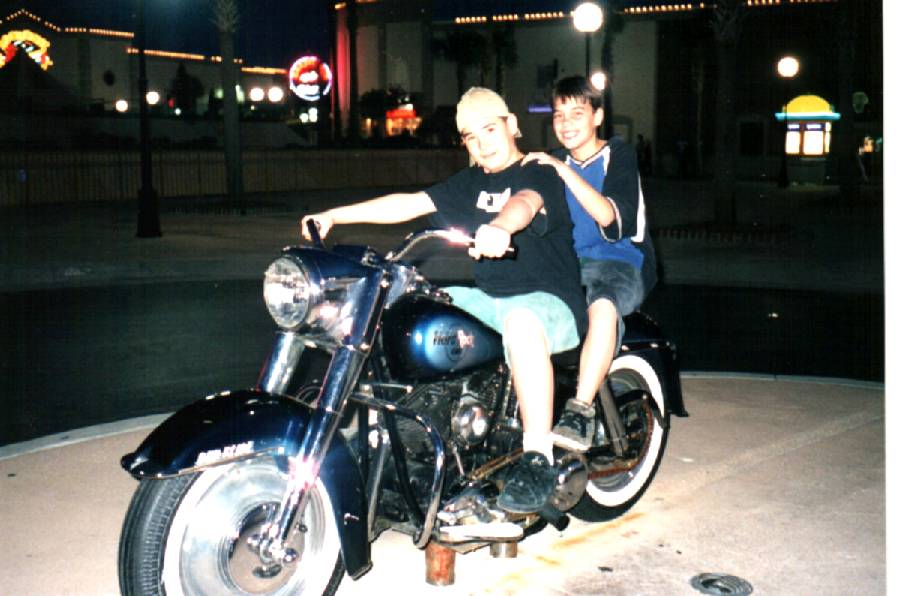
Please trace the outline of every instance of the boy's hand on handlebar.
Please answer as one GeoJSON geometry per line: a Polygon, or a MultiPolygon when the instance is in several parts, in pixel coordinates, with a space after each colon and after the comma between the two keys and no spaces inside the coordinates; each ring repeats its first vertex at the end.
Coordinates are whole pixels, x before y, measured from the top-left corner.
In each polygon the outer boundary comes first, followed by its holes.
{"type": "Polygon", "coordinates": [[[329,216],[324,213],[319,213],[305,216],[300,220],[301,231],[303,238],[309,241],[312,240],[308,227],[308,222],[313,221],[318,229],[321,239],[325,238],[335,223],[332,217],[329,216]]]}
{"type": "Polygon", "coordinates": [[[482,225],[478,229],[474,237],[474,243],[472,247],[468,249],[468,253],[472,258],[477,259],[482,257],[497,258],[504,256],[510,247],[511,237],[510,233],[501,228],[490,225],[482,225]]]}

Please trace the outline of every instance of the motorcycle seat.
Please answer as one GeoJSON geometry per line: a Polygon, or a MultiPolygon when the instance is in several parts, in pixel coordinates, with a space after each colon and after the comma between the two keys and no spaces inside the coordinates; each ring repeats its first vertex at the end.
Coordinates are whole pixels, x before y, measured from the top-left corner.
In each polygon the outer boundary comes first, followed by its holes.
{"type": "Polygon", "coordinates": [[[551,359],[554,367],[567,370],[579,368],[579,364],[582,347],[582,343],[571,349],[565,351],[552,354],[551,359]]]}

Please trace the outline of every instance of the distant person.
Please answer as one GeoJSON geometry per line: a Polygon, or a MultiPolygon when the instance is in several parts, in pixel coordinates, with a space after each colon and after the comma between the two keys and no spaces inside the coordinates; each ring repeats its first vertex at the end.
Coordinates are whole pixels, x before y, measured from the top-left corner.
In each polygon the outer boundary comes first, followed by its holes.
{"type": "Polygon", "coordinates": [[[498,500],[499,507],[512,512],[530,513],[540,510],[553,493],[556,478],[551,435],[554,380],[550,354],[575,348],[585,327],[586,310],[571,233],[572,225],[562,183],[552,168],[538,164],[524,164],[515,140],[519,133],[518,122],[501,97],[488,89],[473,88],[463,95],[457,107],[456,124],[474,165],[421,192],[392,194],[303,217],[302,232],[307,235],[306,223],[313,219],[324,237],[335,224],[368,223],[400,223],[431,213],[435,224],[463,229],[475,235],[475,245],[468,251],[473,261],[476,288],[456,287],[446,288],[454,303],[502,334],[523,419],[523,455],[506,479],[498,500]],[[511,244],[516,245],[516,256],[505,253],[511,244]]]}
{"type": "Polygon", "coordinates": [[[554,132],[566,151],[551,155],[544,153],[530,153],[524,160],[552,165],[566,185],[565,192],[574,225],[573,234],[574,246],[580,260],[582,282],[586,289],[589,318],[589,330],[582,349],[577,392],[574,398],[568,400],[561,418],[552,431],[553,441],[562,448],[585,452],[591,445],[594,429],[594,413],[593,400],[597,392],[610,390],[604,382],[623,335],[623,318],[638,308],[657,280],[654,254],[646,222],[644,201],[637,165],[637,153],[619,136],[604,141],[596,134],[604,119],[600,96],[583,76],[572,76],[560,80],[554,87],[552,98],[554,132]]]}

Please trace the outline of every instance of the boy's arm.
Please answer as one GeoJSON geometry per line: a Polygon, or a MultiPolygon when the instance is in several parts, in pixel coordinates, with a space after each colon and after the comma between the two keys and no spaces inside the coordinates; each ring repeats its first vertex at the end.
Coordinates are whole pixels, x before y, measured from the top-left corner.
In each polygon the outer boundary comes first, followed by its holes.
{"type": "Polygon", "coordinates": [[[334,208],[323,212],[306,216],[301,221],[302,234],[309,239],[306,223],[312,219],[318,226],[321,236],[325,237],[333,226],[339,224],[367,223],[380,224],[402,223],[433,212],[437,209],[428,194],[423,191],[413,193],[394,193],[361,202],[334,208]]]}
{"type": "Polygon", "coordinates": [[[613,223],[601,226],[604,238],[611,240],[618,240],[625,237],[633,237],[637,232],[637,214],[640,208],[640,195],[639,176],[636,153],[633,147],[616,136],[609,144],[610,149],[609,162],[603,185],[602,192],[613,204],[617,210],[617,214],[613,223]]]}
{"type": "Polygon", "coordinates": [[[488,224],[480,226],[476,232],[474,246],[467,251],[473,258],[477,259],[484,256],[494,258],[503,257],[510,244],[512,235],[530,225],[537,213],[543,209],[544,203],[542,196],[536,191],[529,189],[522,189],[511,196],[496,217],[488,224]]]}
{"type": "Polygon", "coordinates": [[[558,175],[574,195],[577,200],[601,228],[607,226],[614,221],[616,214],[611,202],[582,178],[579,174],[565,163],[545,153],[536,152],[529,154],[524,158],[524,162],[533,161],[554,167],[558,175]]]}

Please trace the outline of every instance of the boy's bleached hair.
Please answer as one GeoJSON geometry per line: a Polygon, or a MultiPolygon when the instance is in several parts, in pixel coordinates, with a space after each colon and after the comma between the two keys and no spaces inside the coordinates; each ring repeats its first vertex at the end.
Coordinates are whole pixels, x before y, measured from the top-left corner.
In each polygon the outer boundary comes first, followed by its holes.
{"type": "Polygon", "coordinates": [[[496,92],[486,88],[478,87],[472,87],[462,95],[456,109],[456,124],[459,132],[463,130],[472,118],[482,116],[489,115],[502,118],[508,116],[510,112],[506,103],[496,92]]]}
{"type": "Polygon", "coordinates": [[[551,99],[551,105],[554,107],[556,101],[561,101],[572,100],[589,102],[594,110],[598,109],[602,107],[602,95],[584,76],[576,75],[560,79],[554,86],[551,99]]]}

